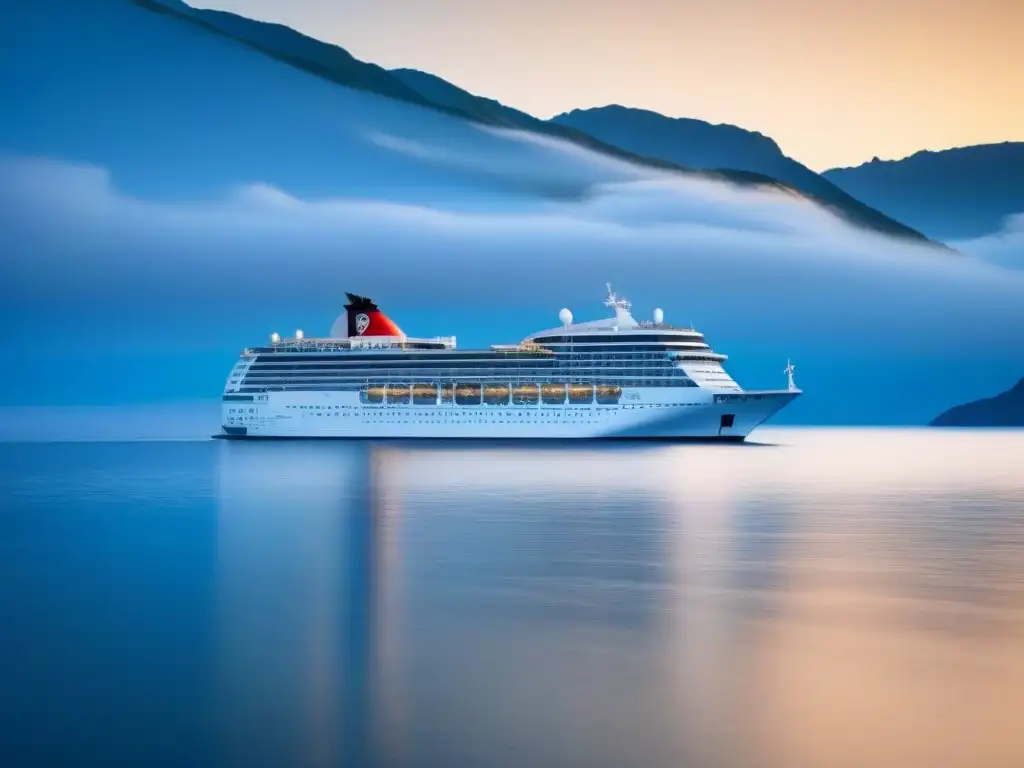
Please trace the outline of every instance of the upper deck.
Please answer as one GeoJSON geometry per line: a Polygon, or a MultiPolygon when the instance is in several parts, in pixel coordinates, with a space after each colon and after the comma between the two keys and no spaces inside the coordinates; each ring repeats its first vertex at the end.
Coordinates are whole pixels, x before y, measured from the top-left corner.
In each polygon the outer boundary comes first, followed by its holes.
{"type": "Polygon", "coordinates": [[[456,337],[439,337],[418,339],[405,337],[308,338],[298,334],[294,337],[281,339],[273,333],[269,345],[245,348],[244,355],[264,354],[286,354],[329,352],[378,351],[385,350],[398,351],[450,350],[456,349],[456,337]]]}
{"type": "Polygon", "coordinates": [[[629,312],[629,303],[610,292],[604,304],[614,309],[613,317],[575,324],[568,309],[558,313],[563,325],[535,333],[519,342],[474,349],[456,349],[456,337],[409,338],[367,298],[350,296],[351,301],[327,338],[308,338],[299,330],[289,339],[272,333],[269,344],[246,349],[228,384],[228,390],[246,393],[287,390],[361,390],[382,387],[465,383],[494,386],[590,385],[608,387],[702,387],[740,391],[720,365],[727,357],[711,350],[699,330],[666,324],[661,310],[655,310],[651,321],[636,321],[629,312]]]}
{"type": "Polygon", "coordinates": [[[617,296],[610,289],[603,304],[613,310],[614,316],[575,324],[568,308],[558,313],[563,325],[531,334],[517,344],[494,344],[487,348],[456,352],[455,336],[424,338],[410,338],[369,299],[350,294],[346,312],[335,321],[330,336],[323,338],[307,338],[300,329],[293,337],[283,339],[276,333],[271,335],[269,344],[245,349],[243,355],[250,358],[258,356],[266,362],[269,358],[319,360],[323,355],[352,360],[371,358],[382,362],[405,357],[423,359],[454,359],[470,355],[476,359],[564,357],[587,361],[604,358],[626,362],[654,355],[676,361],[722,362],[727,357],[713,352],[700,332],[693,328],[666,323],[661,309],[654,310],[652,321],[638,321],[630,314],[630,302],[617,296]]]}

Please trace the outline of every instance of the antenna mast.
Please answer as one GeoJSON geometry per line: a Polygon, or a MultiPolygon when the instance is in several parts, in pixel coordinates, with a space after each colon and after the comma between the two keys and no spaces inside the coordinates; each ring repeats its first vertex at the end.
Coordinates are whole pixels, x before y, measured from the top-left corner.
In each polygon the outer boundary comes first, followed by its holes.
{"type": "Polygon", "coordinates": [[[789,391],[796,391],[797,389],[794,378],[795,367],[790,360],[787,360],[787,366],[784,372],[788,378],[788,387],[789,391]]]}

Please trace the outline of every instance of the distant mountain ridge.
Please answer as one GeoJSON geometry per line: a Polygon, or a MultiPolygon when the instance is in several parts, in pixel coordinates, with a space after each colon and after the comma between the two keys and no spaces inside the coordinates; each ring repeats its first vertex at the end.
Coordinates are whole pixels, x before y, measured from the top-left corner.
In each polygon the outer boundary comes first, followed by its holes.
{"type": "Polygon", "coordinates": [[[1024,142],[1005,142],[937,151],[922,151],[902,160],[892,161],[874,160],[856,167],[830,169],[822,175],[855,197],[933,238],[948,240],[975,238],[999,231],[1006,217],[1024,212],[1024,142]]]}
{"type": "Polygon", "coordinates": [[[407,87],[380,66],[358,60],[341,47],[326,44],[283,25],[249,19],[233,13],[209,9],[196,9],[179,0],[129,0],[137,5],[152,11],[178,17],[205,28],[212,32],[230,37],[262,52],[317,75],[351,87],[426,106],[433,105],[414,90],[407,87]]]}
{"type": "Polygon", "coordinates": [[[931,426],[988,427],[1024,427],[1024,379],[1021,379],[1013,388],[994,397],[982,399],[954,407],[941,414],[932,421],[931,426]]]}
{"type": "Polygon", "coordinates": [[[615,136],[615,141],[622,143],[636,142],[648,145],[660,155],[676,155],[676,161],[695,168],[728,167],[732,164],[745,167],[783,156],[782,151],[774,140],[760,133],[729,124],[714,124],[694,118],[672,118],[653,111],[614,104],[601,107],[571,110],[551,118],[551,122],[564,125],[587,126],[586,130],[593,130],[615,136]],[[643,136],[636,136],[631,131],[642,131],[643,136]]]}
{"type": "Polygon", "coordinates": [[[726,176],[729,180],[756,184],[763,180],[778,183],[800,192],[855,224],[899,237],[920,240],[921,234],[863,204],[814,172],[784,155],[774,140],[762,134],[730,125],[715,125],[695,119],[665,117],[657,113],[615,105],[587,110],[574,110],[544,121],[488,98],[476,96],[434,75],[411,69],[396,69],[391,72],[427,98],[454,108],[479,111],[512,126],[574,139],[582,135],[638,156],[659,160],[681,168],[726,176]],[[690,136],[673,136],[665,129],[668,124],[688,127],[690,136]],[[608,122],[621,122],[612,129],[608,122]],[[643,128],[650,129],[640,136],[643,128]],[[574,133],[563,133],[558,128],[574,133]]]}
{"type": "Polygon", "coordinates": [[[615,105],[588,109],[578,109],[552,117],[552,122],[577,128],[601,140],[640,154],[661,158],[695,169],[728,169],[762,174],[776,179],[832,208],[846,217],[867,227],[898,236],[911,237],[918,234],[911,228],[863,203],[820,175],[784,154],[776,142],[763,134],[727,124],[716,125],[694,118],[670,118],[655,112],[615,105]]]}
{"type": "MultiPolygon", "coordinates": [[[[708,165],[690,166],[664,154],[636,150],[560,121],[544,121],[486,98],[474,95],[436,76],[411,69],[388,70],[359,60],[340,47],[317,40],[282,25],[256,21],[230,13],[193,8],[180,0],[123,0],[155,12],[170,15],[230,38],[286,63],[345,86],[368,91],[445,112],[487,125],[520,129],[568,140],[590,149],[637,164],[679,173],[688,173],[738,184],[787,188],[805,196],[855,225],[894,236],[924,242],[928,240],[925,236],[839,192],[826,183],[813,192],[816,175],[805,169],[813,178],[798,184],[759,170],[756,163],[724,163],[717,167],[708,165]]],[[[779,149],[769,138],[761,138],[771,146],[779,149]]]]}
{"type": "Polygon", "coordinates": [[[449,107],[498,125],[504,124],[510,127],[536,129],[546,126],[545,122],[522,111],[506,106],[495,100],[470,93],[435,75],[414,69],[399,68],[390,70],[391,74],[404,84],[435,104],[449,107]]]}
{"type": "MultiPolygon", "coordinates": [[[[179,0],[123,0],[155,12],[173,16],[248,46],[264,54],[315,75],[347,87],[372,92],[495,127],[517,128],[551,135],[571,141],[596,151],[634,163],[676,172],[694,172],[662,159],[645,157],[599,141],[584,133],[568,127],[551,125],[527,114],[504,106],[495,101],[470,94],[432,75],[411,70],[389,71],[379,66],[358,60],[341,47],[312,38],[283,25],[258,21],[227,12],[194,8],[179,0]],[[438,99],[427,98],[416,88],[411,88],[402,81],[413,79],[412,71],[422,76],[416,80],[419,87],[427,87],[428,77],[436,81],[432,89],[438,99]],[[440,84],[445,84],[450,92],[442,97],[440,84]],[[469,98],[454,98],[455,90],[469,98]]],[[[701,175],[741,184],[782,186],[778,180],[754,174],[712,171],[701,175]]]]}

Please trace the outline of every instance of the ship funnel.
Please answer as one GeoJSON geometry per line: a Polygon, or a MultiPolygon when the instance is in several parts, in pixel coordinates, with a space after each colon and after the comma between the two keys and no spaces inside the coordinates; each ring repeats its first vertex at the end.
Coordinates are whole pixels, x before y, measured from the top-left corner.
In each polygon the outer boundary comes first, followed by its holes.
{"type": "Polygon", "coordinates": [[[405,335],[397,325],[381,311],[375,303],[369,298],[347,293],[349,303],[345,305],[347,320],[347,333],[349,337],[381,336],[392,337],[404,337],[405,335]]]}

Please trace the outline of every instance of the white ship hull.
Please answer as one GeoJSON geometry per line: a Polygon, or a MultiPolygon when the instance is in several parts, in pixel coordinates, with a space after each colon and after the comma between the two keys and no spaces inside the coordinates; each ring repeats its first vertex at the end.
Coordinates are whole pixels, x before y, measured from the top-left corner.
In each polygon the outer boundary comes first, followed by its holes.
{"type": "Polygon", "coordinates": [[[276,392],[251,395],[225,395],[234,399],[223,403],[222,424],[226,438],[307,438],[562,439],[633,438],[744,440],[751,431],[799,395],[799,391],[754,391],[723,393],[703,388],[627,388],[619,405],[498,405],[462,406],[450,403],[430,405],[363,405],[356,391],[276,392]]]}

